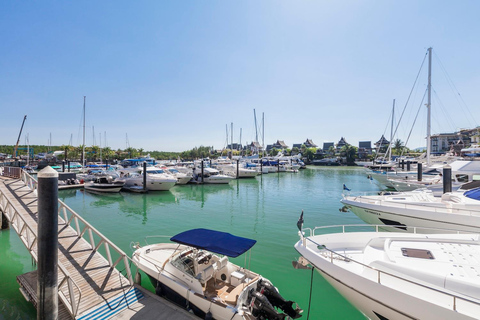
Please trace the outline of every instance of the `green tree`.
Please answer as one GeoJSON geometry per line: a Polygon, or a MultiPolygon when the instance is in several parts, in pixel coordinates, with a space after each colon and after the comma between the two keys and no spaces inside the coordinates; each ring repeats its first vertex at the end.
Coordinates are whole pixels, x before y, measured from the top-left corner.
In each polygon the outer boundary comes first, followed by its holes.
{"type": "Polygon", "coordinates": [[[343,146],[340,151],[341,156],[345,157],[347,165],[354,165],[355,161],[354,163],[357,153],[357,149],[356,147],[349,144],[347,144],[343,146]]]}
{"type": "Polygon", "coordinates": [[[393,147],[393,153],[397,155],[401,155],[404,150],[404,144],[400,139],[396,139],[394,142],[393,147]]]}

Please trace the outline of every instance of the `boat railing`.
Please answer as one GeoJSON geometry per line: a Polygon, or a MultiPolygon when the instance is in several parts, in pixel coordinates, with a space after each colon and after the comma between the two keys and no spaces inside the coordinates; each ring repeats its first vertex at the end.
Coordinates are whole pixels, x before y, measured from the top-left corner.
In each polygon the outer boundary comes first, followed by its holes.
{"type": "MultiPolygon", "coordinates": [[[[428,301],[435,304],[442,304],[448,306],[455,311],[468,311],[468,313],[480,314],[480,304],[478,301],[443,291],[402,277],[376,268],[354,260],[350,257],[336,252],[327,248],[322,244],[318,243],[309,237],[302,237],[304,246],[311,251],[306,245],[306,241],[313,243],[320,250],[329,253],[323,258],[328,258],[330,263],[334,264],[337,261],[343,261],[359,265],[372,272],[374,277],[367,277],[368,272],[364,272],[365,278],[372,280],[383,286],[391,287],[395,281],[400,281],[404,286],[409,288],[415,295],[425,299],[429,296],[428,301]],[[424,293],[434,293],[430,296],[424,293]]],[[[398,226],[370,225],[354,224],[356,225],[337,225],[317,227],[313,229],[309,228],[303,228],[301,232],[309,231],[311,237],[315,235],[315,231],[320,230],[333,229],[337,229],[341,228],[342,233],[346,233],[349,227],[366,230],[362,232],[371,232],[372,227],[377,232],[381,229],[400,227],[398,226]],[[368,227],[371,230],[367,231],[368,227]]],[[[419,229],[426,230],[424,229],[437,231],[441,230],[447,233],[458,234],[466,234],[469,232],[464,232],[444,229],[417,227],[411,227],[416,234],[419,229]]]]}
{"type": "MultiPolygon", "coordinates": [[[[409,204],[401,203],[393,201],[388,201],[377,199],[369,199],[361,198],[362,195],[354,196],[354,201],[358,201],[362,203],[368,204],[383,205],[390,207],[405,209],[409,209],[426,210],[438,213],[452,213],[459,214],[467,216],[480,216],[480,210],[475,210],[463,208],[457,208],[453,207],[454,203],[450,204],[443,202],[439,202],[437,203],[443,206],[436,206],[420,204],[409,204]]],[[[427,202],[431,204],[437,204],[434,202],[427,202]]],[[[401,193],[397,196],[401,197],[401,193]]],[[[458,204],[463,204],[462,202],[458,204]]]]}
{"type": "MultiPolygon", "coordinates": [[[[128,280],[130,285],[134,285],[133,279],[127,254],[124,252],[89,223],[77,213],[60,200],[58,200],[58,215],[60,219],[63,219],[64,223],[72,228],[75,232],[79,240],[81,237],[90,245],[92,250],[102,255],[107,261],[111,269],[115,268],[122,263],[128,280]]],[[[80,303],[81,291],[72,279],[68,276],[69,295],[71,298],[74,294],[70,288],[72,285],[76,285],[80,294],[77,300],[71,299],[72,303],[71,310],[73,315],[75,316],[78,310],[78,305],[80,303]]],[[[34,193],[38,188],[38,182],[29,174],[22,170],[22,180],[34,193]]],[[[66,270],[62,271],[67,277],[68,273],[66,270]]],[[[64,267],[59,263],[59,267],[64,269],[64,267]]],[[[62,280],[62,284],[67,280],[62,280]]]]}

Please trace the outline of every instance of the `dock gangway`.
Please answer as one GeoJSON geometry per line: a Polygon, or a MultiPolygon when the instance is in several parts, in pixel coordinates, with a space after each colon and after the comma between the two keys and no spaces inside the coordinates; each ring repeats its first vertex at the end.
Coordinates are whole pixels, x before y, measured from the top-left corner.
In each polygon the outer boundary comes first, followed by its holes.
{"type": "MultiPolygon", "coordinates": [[[[71,318],[82,320],[93,319],[108,319],[134,304],[143,297],[142,292],[135,287],[129,262],[128,256],[119,248],[63,202],[58,200],[58,239],[59,245],[58,260],[58,285],[59,303],[63,303],[71,318]]],[[[34,260],[38,261],[37,250],[37,225],[38,219],[37,200],[37,181],[30,175],[21,169],[10,175],[19,179],[0,179],[0,210],[7,219],[22,241],[34,260]]]]}

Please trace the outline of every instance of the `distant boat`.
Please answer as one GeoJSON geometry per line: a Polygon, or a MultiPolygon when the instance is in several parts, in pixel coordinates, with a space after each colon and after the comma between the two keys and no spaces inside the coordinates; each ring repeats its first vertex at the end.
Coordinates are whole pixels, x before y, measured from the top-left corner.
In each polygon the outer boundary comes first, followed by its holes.
{"type": "Polygon", "coordinates": [[[102,176],[104,177],[98,177],[94,180],[85,182],[84,187],[85,190],[90,191],[106,193],[113,193],[120,192],[125,183],[124,181],[115,180],[111,177],[107,176],[102,176]]]}

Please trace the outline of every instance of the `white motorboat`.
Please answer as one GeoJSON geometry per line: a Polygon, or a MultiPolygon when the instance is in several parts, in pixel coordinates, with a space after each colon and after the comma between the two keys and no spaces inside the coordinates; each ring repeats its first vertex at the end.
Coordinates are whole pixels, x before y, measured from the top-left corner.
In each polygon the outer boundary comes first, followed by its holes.
{"type": "Polygon", "coordinates": [[[447,232],[440,234],[410,234],[391,232],[365,231],[373,226],[349,226],[319,227],[312,229],[306,228],[299,232],[300,240],[295,244],[295,248],[301,256],[298,262],[294,262],[294,267],[303,268],[311,265],[340,293],[369,319],[420,319],[424,320],[453,319],[477,319],[480,314],[480,246],[479,234],[454,234],[447,232]],[[355,227],[361,232],[344,232],[355,227]]]}
{"type": "MultiPolygon", "coordinates": [[[[422,177],[422,181],[417,181],[417,173],[411,172],[402,172],[388,173],[382,177],[379,175],[372,175],[372,177],[380,181],[383,179],[383,184],[393,188],[398,191],[411,191],[419,188],[426,187],[432,190],[436,190],[441,192],[443,188],[442,167],[437,167],[427,171],[426,175],[422,177]]],[[[480,161],[473,161],[457,160],[449,164],[452,174],[452,184],[458,189],[462,184],[476,180],[480,180],[480,161]]]]}
{"type": "Polygon", "coordinates": [[[114,179],[110,176],[101,176],[103,177],[98,177],[91,181],[84,182],[84,189],[88,191],[107,193],[113,193],[120,192],[124,185],[126,181],[114,179]]]}
{"type": "Polygon", "coordinates": [[[202,177],[202,169],[200,168],[195,168],[194,173],[195,177],[194,178],[198,183],[202,182],[208,184],[227,184],[231,181],[235,179],[234,177],[224,174],[220,174],[219,170],[209,167],[204,167],[203,170],[203,180],[202,177]]]}
{"type": "Polygon", "coordinates": [[[236,163],[234,164],[227,164],[217,165],[218,169],[225,174],[233,177],[237,177],[237,171],[238,173],[238,178],[254,178],[260,173],[256,171],[256,170],[248,168],[243,167],[239,165],[237,170],[237,165],[236,163]]]}
{"type": "MultiPolygon", "coordinates": [[[[191,181],[193,177],[193,172],[191,169],[185,168],[186,169],[188,169],[184,172],[180,171],[179,168],[178,168],[174,167],[166,167],[164,170],[176,178],[177,178],[177,182],[176,184],[180,185],[184,185],[191,181]]],[[[180,168],[181,170],[182,169],[184,168],[180,168]]]]}
{"type": "MultiPolygon", "coordinates": [[[[407,230],[411,231],[407,226],[423,227],[428,228],[451,229],[459,230],[467,232],[480,232],[480,188],[475,188],[467,191],[460,189],[458,191],[446,193],[439,197],[435,197],[431,190],[423,189],[418,189],[410,192],[396,193],[381,193],[377,195],[353,196],[344,194],[341,202],[350,210],[367,223],[375,225],[387,225],[396,226],[400,230],[407,230]]],[[[476,184],[475,181],[469,184],[476,184]]],[[[463,188],[468,188],[465,184],[463,188]]]]}
{"type": "Polygon", "coordinates": [[[137,243],[132,259],[136,266],[148,275],[158,295],[165,296],[183,307],[188,308],[203,319],[232,319],[236,320],[263,319],[280,319],[299,318],[302,310],[294,306],[294,302],[285,300],[271,282],[258,274],[230,262],[229,257],[238,257],[250,249],[257,241],[235,236],[228,233],[205,229],[193,229],[176,235],[170,239],[173,243],[160,243],[140,247],[137,243]]]}
{"type": "MultiPolygon", "coordinates": [[[[146,189],[150,191],[167,191],[171,189],[177,182],[177,178],[167,174],[163,170],[153,167],[147,167],[146,182],[146,189]]],[[[118,170],[121,172],[121,176],[125,181],[125,187],[129,188],[143,186],[143,170],[139,169],[136,171],[129,170],[131,171],[118,170]]]]}

